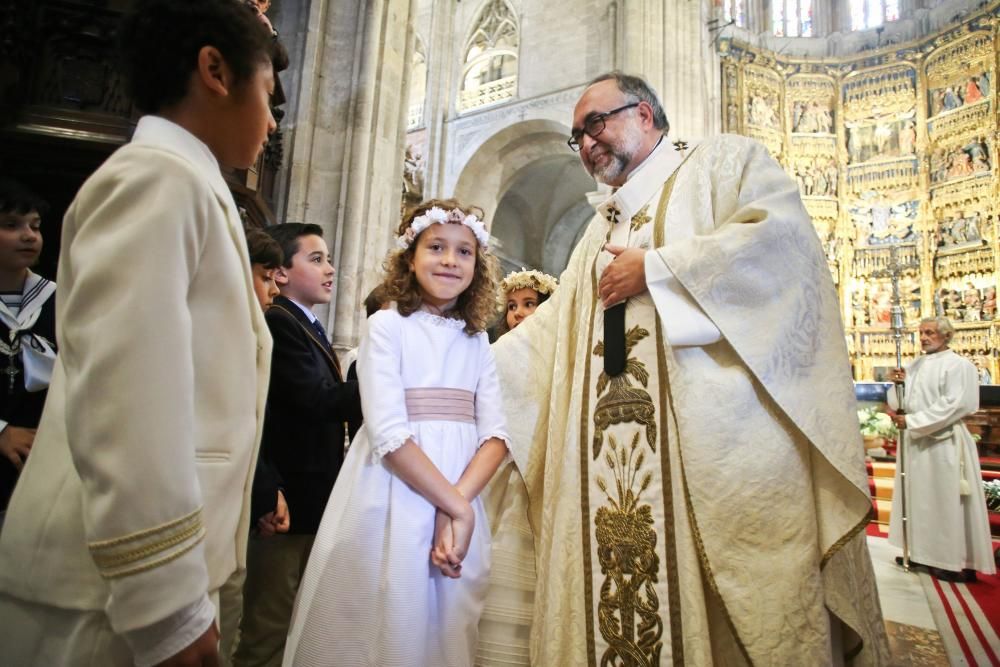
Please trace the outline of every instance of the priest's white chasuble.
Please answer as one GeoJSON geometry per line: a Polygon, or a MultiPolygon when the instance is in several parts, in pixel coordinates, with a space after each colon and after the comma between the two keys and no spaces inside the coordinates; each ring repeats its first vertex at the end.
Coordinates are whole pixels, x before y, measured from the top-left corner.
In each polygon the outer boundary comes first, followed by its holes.
{"type": "Polygon", "coordinates": [[[494,534],[494,575],[481,626],[480,664],[514,658],[549,667],[589,665],[746,664],[815,665],[885,663],[889,654],[863,529],[871,507],[837,300],[822,250],[792,182],[758,143],[726,135],[685,151],[664,142],[598,212],[576,248],[552,298],[494,346],[513,443],[514,466],[496,476],[488,499],[494,534]],[[603,372],[604,325],[596,284],[613,256],[603,249],[606,243],[646,249],[647,291],[626,301],[626,368],[614,378],[603,372]]]}

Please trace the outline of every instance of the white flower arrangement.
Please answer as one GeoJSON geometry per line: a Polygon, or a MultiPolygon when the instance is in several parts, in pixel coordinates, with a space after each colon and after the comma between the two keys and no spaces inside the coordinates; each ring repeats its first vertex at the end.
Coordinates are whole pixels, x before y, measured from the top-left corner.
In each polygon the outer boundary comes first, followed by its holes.
{"type": "Polygon", "coordinates": [[[857,413],[861,435],[868,437],[880,437],[890,439],[895,439],[898,435],[898,430],[888,414],[879,411],[874,407],[869,407],[858,410],[857,413]]]}
{"type": "Polygon", "coordinates": [[[531,288],[542,294],[552,295],[559,283],[555,277],[537,270],[526,270],[522,266],[522,270],[509,273],[501,282],[500,289],[503,297],[513,291],[526,288],[531,288]]]}
{"type": "Polygon", "coordinates": [[[476,215],[468,214],[457,208],[447,211],[436,206],[431,208],[423,214],[414,218],[409,226],[402,235],[398,236],[396,240],[397,247],[404,250],[410,247],[418,235],[433,224],[444,224],[449,223],[465,225],[472,231],[479,244],[484,250],[488,248],[489,235],[483,222],[476,215]]]}

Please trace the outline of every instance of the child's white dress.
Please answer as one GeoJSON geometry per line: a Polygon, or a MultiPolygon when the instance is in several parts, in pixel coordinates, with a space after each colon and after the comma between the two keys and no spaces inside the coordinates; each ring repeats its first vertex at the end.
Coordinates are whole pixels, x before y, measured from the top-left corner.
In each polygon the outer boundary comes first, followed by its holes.
{"type": "Polygon", "coordinates": [[[394,308],[373,314],[361,343],[357,365],[365,423],[352,444],[328,502],[297,598],[284,658],[284,666],[463,667],[472,666],[479,618],[482,612],[490,564],[490,528],[480,499],[471,502],[476,516],[475,532],[458,580],[447,578],[430,563],[436,508],[387,470],[381,458],[412,437],[449,481],[457,482],[481,444],[493,436],[508,441],[494,361],[486,334],[466,335],[463,321],[443,318],[421,311],[404,318],[394,308]],[[440,418],[450,411],[428,388],[453,390],[444,394],[469,398],[466,422],[440,418]],[[422,420],[411,420],[406,406],[409,392],[411,412],[424,411],[422,420]]]}

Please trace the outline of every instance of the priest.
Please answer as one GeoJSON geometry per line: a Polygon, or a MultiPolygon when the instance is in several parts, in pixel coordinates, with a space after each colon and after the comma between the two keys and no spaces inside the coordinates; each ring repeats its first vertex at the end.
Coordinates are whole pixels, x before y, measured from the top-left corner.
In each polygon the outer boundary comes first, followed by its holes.
{"type": "MultiPolygon", "coordinates": [[[[938,578],[948,581],[975,581],[975,570],[992,575],[996,571],[977,449],[975,443],[962,419],[979,408],[978,373],[973,363],[948,348],[955,330],[946,317],[924,319],[918,329],[923,354],[904,369],[895,369],[893,379],[905,382],[904,402],[905,414],[895,414],[892,418],[899,428],[906,430],[905,451],[908,542],[912,565],[929,567],[938,578]]],[[[902,492],[893,495],[889,540],[891,544],[902,548],[902,492]]],[[[902,489],[901,466],[896,465],[895,488],[902,489]]],[[[897,408],[896,392],[889,390],[890,407],[897,408]]]]}
{"type": "Polygon", "coordinates": [[[494,346],[512,431],[514,468],[497,477],[491,492],[495,553],[506,556],[526,543],[535,551],[521,558],[535,565],[536,585],[518,598],[517,558],[497,558],[480,637],[486,653],[524,641],[532,664],[551,666],[614,664],[884,664],[888,651],[864,530],[871,506],[837,299],[821,245],[791,179],[759,143],[737,136],[722,136],[693,146],[667,141],[668,121],[654,92],[639,78],[612,71],[589,84],[575,107],[570,144],[591,176],[613,188],[575,249],[554,296],[494,346]],[[518,604],[533,599],[526,621],[518,621],[518,604]],[[516,528],[529,525],[532,540],[523,540],[516,528]]]}

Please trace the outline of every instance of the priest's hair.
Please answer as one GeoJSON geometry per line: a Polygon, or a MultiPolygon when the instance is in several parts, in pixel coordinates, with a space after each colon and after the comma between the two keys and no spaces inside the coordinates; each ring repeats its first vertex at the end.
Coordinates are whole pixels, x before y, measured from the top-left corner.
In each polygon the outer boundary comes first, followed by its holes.
{"type": "Polygon", "coordinates": [[[625,94],[629,102],[647,102],[652,109],[654,127],[662,131],[662,135],[667,135],[669,131],[669,123],[662,106],[656,94],[646,81],[640,77],[624,73],[619,70],[613,70],[597,77],[590,81],[587,87],[606,80],[614,80],[621,92],[625,94]]]}
{"type": "Polygon", "coordinates": [[[932,323],[936,324],[938,332],[947,336],[949,340],[952,338],[955,330],[950,320],[946,317],[938,316],[940,317],[929,317],[921,320],[921,324],[928,324],[932,323]]]}

